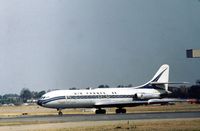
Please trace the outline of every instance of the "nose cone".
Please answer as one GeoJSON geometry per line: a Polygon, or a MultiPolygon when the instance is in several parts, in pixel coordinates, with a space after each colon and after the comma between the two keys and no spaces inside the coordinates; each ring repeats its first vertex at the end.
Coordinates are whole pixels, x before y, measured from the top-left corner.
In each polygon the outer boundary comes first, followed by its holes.
{"type": "Polygon", "coordinates": [[[42,106],[42,100],[38,100],[37,103],[38,105],[42,106]]]}

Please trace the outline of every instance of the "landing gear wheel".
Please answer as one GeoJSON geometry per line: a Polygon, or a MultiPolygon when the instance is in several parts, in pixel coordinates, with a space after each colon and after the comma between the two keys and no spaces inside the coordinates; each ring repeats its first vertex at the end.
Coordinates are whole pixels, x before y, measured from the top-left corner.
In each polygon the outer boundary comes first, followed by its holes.
{"type": "Polygon", "coordinates": [[[95,114],[106,114],[106,110],[102,109],[99,109],[95,111],[95,114]]]}
{"type": "Polygon", "coordinates": [[[126,114],[124,113],[126,113],[126,109],[122,109],[121,112],[122,113],[126,114]]]}
{"type": "Polygon", "coordinates": [[[60,110],[58,113],[59,116],[62,116],[63,114],[60,110]]]}
{"type": "Polygon", "coordinates": [[[57,109],[59,117],[60,116],[64,115],[63,114],[61,110],[62,109],[57,109]]]}
{"type": "Polygon", "coordinates": [[[126,109],[122,109],[118,108],[120,109],[116,109],[116,114],[125,114],[126,113],[126,109]]]}

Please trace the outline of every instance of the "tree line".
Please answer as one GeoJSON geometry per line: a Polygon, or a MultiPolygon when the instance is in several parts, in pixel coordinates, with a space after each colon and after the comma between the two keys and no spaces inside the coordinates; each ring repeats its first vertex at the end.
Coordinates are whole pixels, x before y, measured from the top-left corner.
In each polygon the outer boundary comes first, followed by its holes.
{"type": "Polygon", "coordinates": [[[173,87],[169,87],[169,89],[172,93],[168,96],[170,97],[175,98],[180,98],[189,99],[191,98],[200,99],[200,85],[193,85],[189,87],[187,86],[173,87]]]}
{"type": "Polygon", "coordinates": [[[31,91],[27,88],[24,88],[21,90],[19,95],[17,94],[10,94],[0,95],[0,104],[11,104],[11,103],[15,105],[19,105],[25,103],[29,102],[28,101],[28,100],[32,101],[30,100],[35,100],[39,99],[42,95],[46,93],[46,91],[38,91],[40,92],[35,91],[31,91]]]}
{"type": "Polygon", "coordinates": [[[189,99],[191,98],[200,99],[200,80],[197,80],[195,85],[190,86],[182,85],[179,87],[173,87],[169,86],[169,91],[173,92],[169,95],[169,97],[176,98],[180,98],[189,99]]]}

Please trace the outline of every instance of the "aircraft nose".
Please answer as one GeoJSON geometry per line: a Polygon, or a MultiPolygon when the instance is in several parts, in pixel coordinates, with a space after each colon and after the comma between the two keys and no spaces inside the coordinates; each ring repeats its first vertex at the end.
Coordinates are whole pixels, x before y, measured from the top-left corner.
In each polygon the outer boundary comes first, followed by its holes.
{"type": "Polygon", "coordinates": [[[42,100],[38,100],[37,103],[38,105],[42,106],[42,100]]]}

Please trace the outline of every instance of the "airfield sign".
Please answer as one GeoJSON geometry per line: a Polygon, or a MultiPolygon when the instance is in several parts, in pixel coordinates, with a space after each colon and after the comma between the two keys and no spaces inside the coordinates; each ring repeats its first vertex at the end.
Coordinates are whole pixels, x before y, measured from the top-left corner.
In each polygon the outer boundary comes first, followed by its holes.
{"type": "Polygon", "coordinates": [[[200,58],[200,49],[188,49],[187,51],[186,49],[186,54],[187,58],[200,58]]]}

